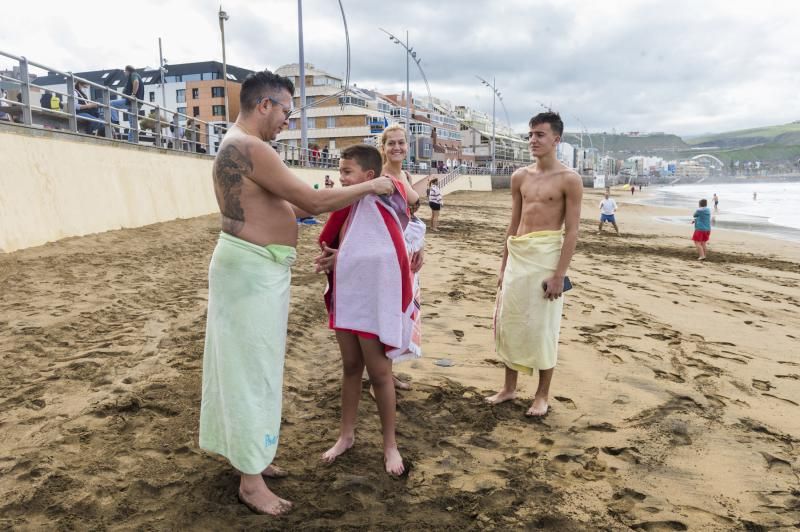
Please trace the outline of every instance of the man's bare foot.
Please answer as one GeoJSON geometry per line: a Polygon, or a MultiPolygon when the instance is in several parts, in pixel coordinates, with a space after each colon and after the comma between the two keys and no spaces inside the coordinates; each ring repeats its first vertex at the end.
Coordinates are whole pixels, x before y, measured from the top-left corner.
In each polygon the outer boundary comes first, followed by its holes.
{"type": "Polygon", "coordinates": [[[324,463],[331,464],[336,460],[336,458],[344,453],[352,447],[354,443],[354,437],[347,437],[341,436],[334,445],[324,453],[322,454],[321,459],[324,463]]]}
{"type": "Polygon", "coordinates": [[[515,391],[511,391],[501,390],[501,391],[491,396],[486,398],[486,402],[493,405],[496,405],[516,398],[516,394],[515,391]]]}
{"type": "Polygon", "coordinates": [[[238,495],[239,501],[249,508],[252,511],[258,514],[277,516],[286,514],[292,507],[292,503],[275,495],[261,480],[261,487],[250,482],[247,489],[240,485],[238,495]]]}
{"type": "Polygon", "coordinates": [[[388,474],[394,476],[399,476],[403,474],[405,470],[402,458],[397,447],[392,447],[384,451],[384,455],[385,469],[388,474]]]}
{"type": "Polygon", "coordinates": [[[289,472],[273,464],[271,464],[261,472],[261,475],[268,478],[286,478],[289,472]]]}
{"type": "Polygon", "coordinates": [[[405,390],[403,391],[411,390],[411,385],[402,381],[395,376],[393,374],[393,379],[395,388],[399,390],[405,390]]]}
{"type": "Polygon", "coordinates": [[[536,397],[533,403],[526,413],[526,416],[531,417],[541,417],[547,414],[549,407],[546,397],[536,397]]]}

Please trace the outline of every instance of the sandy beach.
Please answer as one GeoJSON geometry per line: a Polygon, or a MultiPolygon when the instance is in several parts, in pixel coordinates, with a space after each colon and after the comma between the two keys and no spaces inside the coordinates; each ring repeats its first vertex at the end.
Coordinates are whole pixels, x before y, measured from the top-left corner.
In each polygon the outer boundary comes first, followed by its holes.
{"type": "Polygon", "coordinates": [[[628,193],[618,193],[621,237],[596,233],[599,193],[586,191],[578,249],[569,274],[576,288],[567,294],[550,414],[540,421],[524,418],[537,382],[522,376],[519,399],[492,408],[482,400],[501,386],[504,371],[494,354],[491,324],[502,241],[511,211],[509,191],[459,193],[445,197],[441,232],[429,236],[423,274],[424,358],[395,368],[414,388],[398,395],[398,442],[412,469],[406,477],[393,481],[383,471],[377,410],[364,387],[356,446],[331,466],[321,466],[318,456],[334,442],[338,429],[340,361],[321,298],[326,281],[311,267],[319,226],[303,227],[293,282],[284,397],[284,422],[277,462],[292,474],[269,485],[279,494],[296,502],[294,511],[279,520],[253,514],[236,500],[238,480],[224,460],[200,451],[197,444],[208,263],[219,229],[216,215],[66,240],[0,257],[0,528],[26,530],[226,530],[402,530],[788,530],[800,527],[800,248],[794,243],[729,231],[713,231],[708,262],[698,263],[690,238],[691,227],[657,222],[656,217],[691,213],[628,203],[628,193]]]}

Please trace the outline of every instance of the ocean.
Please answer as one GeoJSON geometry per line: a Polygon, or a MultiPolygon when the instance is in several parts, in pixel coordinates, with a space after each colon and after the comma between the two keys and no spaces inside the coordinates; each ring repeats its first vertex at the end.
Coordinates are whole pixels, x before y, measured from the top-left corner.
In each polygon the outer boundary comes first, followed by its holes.
{"type": "Polygon", "coordinates": [[[766,234],[778,238],[800,242],[800,182],[754,183],[740,183],[679,185],[658,188],[653,196],[643,201],[648,204],[686,209],[687,215],[683,217],[659,217],[664,221],[686,223],[696,208],[700,199],[707,199],[708,205],[712,210],[712,226],[721,229],[729,229],[766,234]],[[719,211],[714,213],[713,196],[716,192],[719,199],[719,211]]]}

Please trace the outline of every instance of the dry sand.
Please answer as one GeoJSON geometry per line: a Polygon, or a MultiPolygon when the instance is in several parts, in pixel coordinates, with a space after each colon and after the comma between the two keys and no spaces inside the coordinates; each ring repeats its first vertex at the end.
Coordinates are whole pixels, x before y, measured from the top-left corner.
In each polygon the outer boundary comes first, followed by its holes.
{"type": "Polygon", "coordinates": [[[796,245],[732,232],[714,231],[709,262],[697,263],[688,237],[692,227],[656,223],[654,214],[672,211],[622,203],[618,216],[624,236],[596,235],[597,194],[587,192],[578,250],[570,274],[576,289],[568,294],[550,415],[536,422],[523,417],[535,389],[536,379],[521,377],[521,399],[492,408],[482,401],[502,383],[503,369],[494,357],[491,324],[500,247],[509,215],[508,191],[448,195],[441,232],[430,237],[423,277],[425,357],[395,368],[415,389],[399,394],[399,441],[412,469],[406,479],[392,480],[383,474],[376,407],[364,390],[356,448],[327,468],[317,458],[335,439],[338,424],[339,360],[320,299],[325,281],[311,269],[317,227],[303,228],[289,326],[284,421],[277,462],[291,470],[291,477],[270,484],[280,494],[296,502],[295,511],[279,520],[252,514],[236,500],[237,479],[223,460],[198,450],[197,435],[207,267],[217,234],[215,216],[77,238],[0,257],[0,529],[376,529],[729,530],[792,529],[800,526],[800,355],[800,254],[796,245]],[[433,364],[440,357],[453,361],[452,368],[433,364]]]}

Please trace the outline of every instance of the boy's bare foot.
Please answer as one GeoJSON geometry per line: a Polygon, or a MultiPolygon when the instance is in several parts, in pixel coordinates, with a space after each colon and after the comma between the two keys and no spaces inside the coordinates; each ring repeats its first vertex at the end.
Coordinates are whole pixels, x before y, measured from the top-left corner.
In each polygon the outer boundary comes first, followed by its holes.
{"type": "Polygon", "coordinates": [[[402,458],[396,446],[385,450],[384,455],[385,469],[388,474],[394,476],[399,476],[403,474],[405,469],[402,458]]]}
{"type": "Polygon", "coordinates": [[[511,391],[501,390],[501,391],[491,396],[486,398],[486,402],[493,405],[496,405],[516,398],[516,394],[515,391],[511,391]]]}
{"type": "Polygon", "coordinates": [[[549,407],[546,397],[536,397],[533,402],[533,403],[526,413],[526,416],[531,417],[541,417],[547,414],[549,407]]]}
{"type": "Polygon", "coordinates": [[[268,478],[286,478],[289,472],[273,464],[271,464],[261,472],[261,475],[268,478]]]}
{"type": "Polygon", "coordinates": [[[263,481],[257,482],[247,481],[246,483],[243,476],[243,480],[240,485],[238,495],[239,500],[252,511],[259,514],[278,516],[286,514],[292,507],[292,503],[275,495],[266,485],[263,481]]]}
{"type": "Polygon", "coordinates": [[[402,381],[395,376],[393,374],[393,379],[395,388],[399,390],[405,390],[403,391],[411,390],[411,385],[402,381]]]}
{"type": "Polygon", "coordinates": [[[341,436],[334,445],[324,453],[322,454],[321,459],[324,463],[331,464],[336,460],[336,458],[344,453],[352,447],[354,443],[354,437],[347,437],[341,436]]]}

